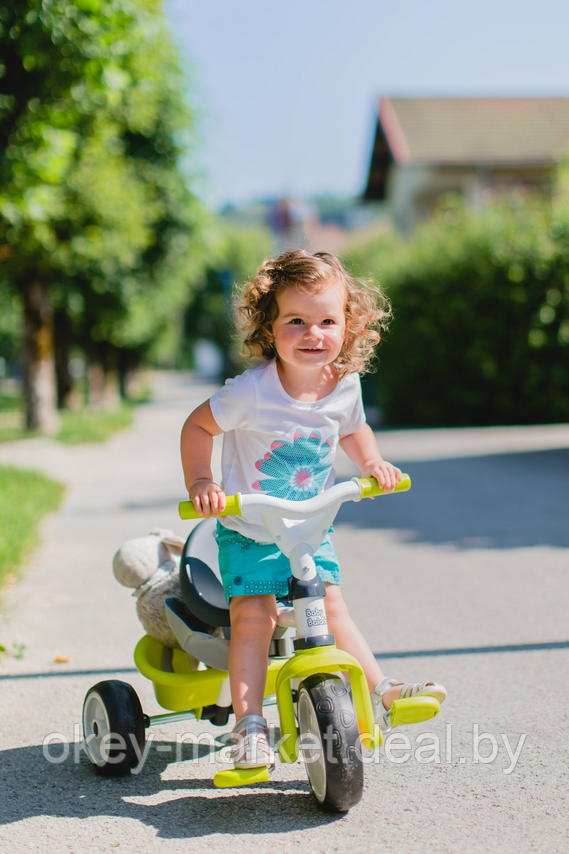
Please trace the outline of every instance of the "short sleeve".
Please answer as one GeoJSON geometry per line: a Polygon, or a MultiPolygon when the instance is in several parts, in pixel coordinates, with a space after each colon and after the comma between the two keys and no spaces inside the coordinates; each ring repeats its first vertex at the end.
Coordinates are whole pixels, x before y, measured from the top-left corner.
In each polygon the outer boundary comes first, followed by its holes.
{"type": "Polygon", "coordinates": [[[225,385],[209,399],[213,418],[224,433],[238,428],[248,429],[254,424],[256,413],[256,399],[255,386],[250,370],[243,374],[225,381],[225,385]]]}
{"type": "Polygon", "coordinates": [[[340,425],[340,435],[345,436],[356,432],[364,426],[366,422],[366,418],[362,400],[361,383],[359,374],[354,373],[347,376],[345,380],[348,386],[346,390],[346,405],[344,410],[346,414],[346,418],[340,425]]]}

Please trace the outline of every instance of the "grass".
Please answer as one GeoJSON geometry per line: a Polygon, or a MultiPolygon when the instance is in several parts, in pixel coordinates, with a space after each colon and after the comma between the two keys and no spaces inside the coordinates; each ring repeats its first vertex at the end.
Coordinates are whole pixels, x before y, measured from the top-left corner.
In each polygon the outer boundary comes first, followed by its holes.
{"type": "Polygon", "coordinates": [[[62,485],[37,472],[21,470],[10,466],[0,466],[0,588],[8,576],[16,572],[26,555],[37,542],[37,527],[43,516],[57,508],[60,502],[64,489],[62,485]]]}
{"type": "Polygon", "coordinates": [[[90,442],[104,442],[114,433],[131,425],[133,420],[133,405],[123,403],[119,408],[112,410],[91,410],[87,409],[63,412],[59,431],[55,437],[63,443],[74,445],[90,442]]]}
{"type": "Polygon", "coordinates": [[[23,400],[21,395],[12,395],[0,394],[0,412],[18,412],[23,410],[23,400]]]}
{"type": "Polygon", "coordinates": [[[12,441],[25,438],[29,438],[32,434],[28,433],[24,431],[20,428],[12,427],[0,427],[0,442],[12,441]]]}
{"type": "MultiPolygon", "coordinates": [[[[129,403],[123,403],[118,408],[111,410],[96,410],[87,408],[75,411],[62,411],[59,430],[55,438],[63,443],[74,445],[91,442],[101,443],[105,441],[114,433],[131,425],[133,421],[133,405],[129,403]]],[[[28,432],[0,417],[0,442],[29,438],[38,434],[28,432]]]]}
{"type": "MultiPolygon", "coordinates": [[[[37,525],[44,515],[57,508],[63,493],[63,486],[41,474],[0,465],[0,590],[5,582],[16,578],[18,568],[37,541],[37,525]]],[[[89,442],[104,442],[115,432],[130,426],[133,420],[133,405],[123,404],[118,408],[110,411],[86,409],[62,413],[60,428],[56,438],[63,443],[74,445],[89,442]]],[[[25,438],[33,435],[16,426],[0,426],[0,442],[25,438]]],[[[0,644],[0,656],[5,655],[21,656],[24,651],[14,646],[9,650],[0,644]]]]}

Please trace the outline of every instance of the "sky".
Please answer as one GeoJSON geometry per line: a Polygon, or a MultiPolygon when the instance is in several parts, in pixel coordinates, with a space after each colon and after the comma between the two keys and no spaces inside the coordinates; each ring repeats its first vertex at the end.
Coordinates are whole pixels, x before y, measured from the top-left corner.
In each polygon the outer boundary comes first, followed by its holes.
{"type": "Polygon", "coordinates": [[[212,205],[245,204],[253,200],[285,195],[306,198],[317,195],[352,196],[363,192],[370,158],[379,97],[569,96],[569,1],[561,0],[474,0],[408,0],[398,3],[388,0],[287,0],[284,4],[267,0],[165,0],[165,10],[190,79],[187,99],[198,111],[199,144],[190,167],[201,172],[199,193],[212,205]]]}

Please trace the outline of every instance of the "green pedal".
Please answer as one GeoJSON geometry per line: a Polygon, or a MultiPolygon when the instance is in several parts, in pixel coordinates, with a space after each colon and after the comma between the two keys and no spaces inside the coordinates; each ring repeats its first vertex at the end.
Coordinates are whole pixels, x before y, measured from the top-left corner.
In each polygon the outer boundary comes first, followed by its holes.
{"type": "Polygon", "coordinates": [[[417,723],[428,720],[438,714],[440,710],[440,704],[436,698],[429,696],[422,696],[418,697],[407,698],[393,701],[391,709],[391,716],[390,723],[392,727],[417,723]]]}
{"type": "Polygon", "coordinates": [[[249,769],[230,769],[217,772],[214,776],[213,782],[216,787],[223,788],[235,787],[258,784],[269,780],[269,770],[267,766],[249,769]]]}

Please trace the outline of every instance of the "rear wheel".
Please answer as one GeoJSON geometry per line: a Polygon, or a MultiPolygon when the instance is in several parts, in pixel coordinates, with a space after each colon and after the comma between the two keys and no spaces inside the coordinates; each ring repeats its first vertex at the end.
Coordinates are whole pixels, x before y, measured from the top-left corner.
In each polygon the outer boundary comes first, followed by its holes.
{"type": "Polygon", "coordinates": [[[83,728],[87,754],[95,770],[102,775],[115,777],[125,775],[139,763],[145,744],[145,719],[138,696],[132,686],[119,680],[109,680],[98,683],[89,690],[85,698],[83,710],[83,728]]]}
{"type": "Polygon", "coordinates": [[[360,801],[363,793],[363,765],[361,757],[361,748],[358,743],[359,729],[351,694],[341,678],[327,674],[316,674],[301,682],[298,693],[298,717],[301,748],[310,784],[316,800],[323,809],[330,812],[345,812],[360,801]]]}

